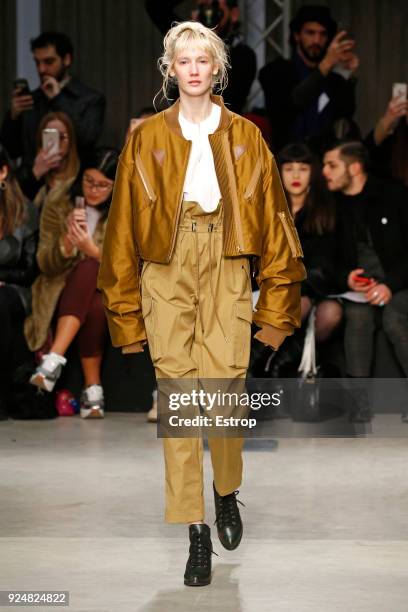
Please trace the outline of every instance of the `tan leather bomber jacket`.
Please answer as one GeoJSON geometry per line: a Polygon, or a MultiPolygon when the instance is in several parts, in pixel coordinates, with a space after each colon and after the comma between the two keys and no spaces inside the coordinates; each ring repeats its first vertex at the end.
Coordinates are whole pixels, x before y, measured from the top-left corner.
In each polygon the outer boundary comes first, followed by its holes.
{"type": "MultiPolygon", "coordinates": [[[[145,340],[146,336],[141,308],[140,281],[141,260],[146,260],[164,264],[169,262],[173,253],[182,201],[184,181],[191,145],[182,135],[178,119],[179,105],[179,100],[168,109],[146,120],[133,132],[121,153],[104,242],[98,285],[101,290],[113,345],[122,347],[145,340]]],[[[219,127],[209,138],[224,207],[224,227],[223,240],[225,256],[257,256],[258,268],[257,280],[260,287],[260,294],[253,320],[262,328],[255,336],[275,348],[300,325],[300,284],[306,275],[302,260],[303,252],[284,194],[279,174],[274,159],[257,127],[251,122],[227,109],[220,96],[212,96],[212,101],[220,105],[222,110],[219,127]]]]}

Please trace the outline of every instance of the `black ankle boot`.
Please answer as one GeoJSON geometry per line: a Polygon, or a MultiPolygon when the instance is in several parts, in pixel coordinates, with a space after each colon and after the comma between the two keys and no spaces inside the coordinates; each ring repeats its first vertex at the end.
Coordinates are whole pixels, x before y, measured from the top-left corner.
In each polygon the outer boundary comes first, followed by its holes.
{"type": "Polygon", "coordinates": [[[211,556],[213,553],[210,530],[209,526],[205,524],[193,524],[189,526],[189,536],[190,540],[189,555],[184,576],[184,584],[188,586],[204,586],[210,584],[211,580],[211,571],[212,561],[211,556]]]}
{"type": "Polygon", "coordinates": [[[235,498],[239,491],[235,491],[225,496],[220,496],[216,490],[213,482],[214,497],[216,516],[215,524],[217,524],[217,528],[218,536],[222,545],[229,550],[233,550],[238,547],[242,537],[243,531],[243,526],[238,507],[237,502],[244,505],[241,501],[235,498]]]}

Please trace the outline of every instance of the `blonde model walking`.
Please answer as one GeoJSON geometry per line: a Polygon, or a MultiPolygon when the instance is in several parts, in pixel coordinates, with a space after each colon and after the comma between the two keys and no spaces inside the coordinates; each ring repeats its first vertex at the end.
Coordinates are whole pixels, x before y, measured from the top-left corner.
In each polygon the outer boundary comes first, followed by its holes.
{"type": "MultiPolygon", "coordinates": [[[[183,22],[172,27],[164,38],[164,52],[159,61],[165,95],[170,81],[177,81],[180,97],[170,108],[146,120],[131,135],[121,155],[108,222],[99,278],[113,343],[126,353],[142,350],[147,339],[160,388],[160,379],[244,379],[249,362],[252,309],[249,263],[250,256],[257,258],[260,295],[253,318],[260,329],[254,337],[276,349],[300,324],[300,284],[305,276],[300,243],[287,206],[274,160],[257,127],[225,107],[222,98],[212,94],[214,87],[225,88],[228,59],[224,43],[214,32],[197,22],[183,22]]],[[[189,524],[190,549],[184,577],[185,585],[200,586],[210,584],[212,546],[209,527],[205,522],[203,491],[203,447],[201,437],[164,438],[166,497],[165,521],[189,524]]],[[[209,441],[214,478],[213,483],[218,536],[223,546],[231,551],[241,542],[243,528],[236,497],[242,480],[242,438],[212,437],[209,441]]]]}

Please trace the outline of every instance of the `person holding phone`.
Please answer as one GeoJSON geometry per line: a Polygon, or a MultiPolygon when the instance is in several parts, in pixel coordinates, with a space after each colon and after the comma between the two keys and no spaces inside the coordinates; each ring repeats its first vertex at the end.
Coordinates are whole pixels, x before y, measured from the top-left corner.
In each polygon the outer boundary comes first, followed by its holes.
{"type": "Polygon", "coordinates": [[[105,110],[105,99],[104,95],[88,87],[70,73],[74,57],[74,50],[71,40],[64,33],[48,31],[41,34],[31,41],[31,49],[41,85],[30,93],[23,79],[16,79],[13,86],[10,108],[5,115],[0,132],[0,139],[7,148],[12,159],[22,158],[22,163],[18,171],[18,178],[26,195],[32,199],[36,193],[31,190],[37,186],[32,182],[31,171],[37,151],[37,135],[39,126],[44,116],[52,112],[63,112],[69,116],[73,124],[80,156],[93,148],[102,130],[105,110]]]}
{"type": "Polygon", "coordinates": [[[338,119],[352,119],[355,111],[355,92],[356,80],[353,76],[359,65],[359,60],[355,50],[355,42],[346,30],[337,31],[337,25],[331,15],[328,7],[319,5],[301,6],[290,24],[290,42],[292,49],[292,55],[290,59],[280,57],[265,65],[259,72],[259,80],[264,91],[266,105],[272,128],[272,150],[277,151],[290,142],[306,141],[318,150],[331,130],[338,119]]]}
{"type": "MultiPolygon", "coordinates": [[[[159,63],[163,77],[163,92],[167,97],[170,84],[177,82],[181,97],[169,108],[142,122],[131,134],[121,154],[103,250],[98,285],[102,293],[113,345],[122,347],[122,353],[141,352],[147,340],[159,387],[159,425],[162,417],[160,410],[160,381],[164,379],[174,385],[216,378],[226,384],[244,384],[249,361],[253,311],[250,272],[250,256],[258,261],[260,294],[253,320],[258,324],[256,339],[277,349],[300,323],[300,284],[305,276],[300,243],[286,202],[276,164],[259,130],[253,123],[230,111],[213,91],[225,87],[228,62],[226,45],[216,33],[199,22],[177,23],[164,37],[164,51],[159,63]]],[[[165,460],[166,504],[165,521],[189,525],[190,548],[183,583],[191,587],[210,584],[212,546],[210,528],[205,522],[203,487],[203,441],[195,432],[187,431],[187,437],[163,437],[165,460]]],[[[242,437],[214,437],[208,436],[214,474],[213,489],[218,537],[225,549],[236,549],[242,539],[243,527],[236,496],[242,480],[242,437]]]]}
{"type": "Polygon", "coordinates": [[[37,351],[43,347],[52,328],[53,338],[50,348],[31,377],[31,383],[47,391],[52,391],[66,362],[65,352],[77,336],[80,357],[85,384],[81,399],[81,416],[85,418],[104,417],[104,399],[101,381],[101,365],[106,337],[107,325],[100,294],[96,287],[96,281],[118,158],[116,150],[108,148],[98,150],[87,159],[83,171],[69,192],[59,202],[47,201],[41,214],[40,237],[37,258],[41,273],[33,286],[33,312],[25,322],[25,333],[30,350],[37,351]]]}
{"type": "MultiPolygon", "coordinates": [[[[329,190],[336,194],[338,209],[338,292],[351,291],[361,294],[362,299],[357,302],[347,301],[345,305],[345,348],[347,372],[351,377],[370,377],[373,357],[374,337],[375,330],[381,325],[392,345],[401,367],[408,378],[408,208],[407,204],[408,192],[406,187],[396,182],[377,178],[368,172],[368,153],[361,142],[346,142],[335,145],[325,153],[323,172],[329,190]]],[[[360,413],[355,415],[355,420],[368,420],[371,416],[365,407],[360,413]]]]}
{"type": "Polygon", "coordinates": [[[395,83],[393,89],[393,94],[388,104],[385,112],[364,141],[370,155],[374,172],[384,178],[391,177],[401,181],[408,187],[408,116],[407,83],[395,83]]]}
{"type": "Polygon", "coordinates": [[[54,198],[55,191],[58,199],[62,193],[70,188],[79,171],[79,162],[73,125],[67,114],[58,112],[46,115],[40,123],[37,137],[38,149],[31,172],[30,183],[37,185],[30,190],[36,193],[34,203],[41,210],[46,200],[54,198]]]}

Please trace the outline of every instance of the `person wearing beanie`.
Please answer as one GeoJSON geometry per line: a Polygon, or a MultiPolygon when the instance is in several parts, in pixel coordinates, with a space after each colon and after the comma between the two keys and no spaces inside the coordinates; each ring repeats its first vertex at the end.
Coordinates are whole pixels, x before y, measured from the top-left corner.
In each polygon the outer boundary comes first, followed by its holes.
{"type": "Polygon", "coordinates": [[[319,144],[334,127],[338,119],[351,119],[355,111],[355,90],[356,80],[353,76],[360,62],[354,51],[355,41],[350,38],[345,30],[339,32],[328,7],[316,5],[302,6],[290,23],[290,42],[292,54],[290,59],[278,58],[264,66],[259,73],[259,79],[265,95],[265,102],[272,127],[272,149],[277,151],[290,142],[307,141],[314,149],[319,149],[319,144]]]}

